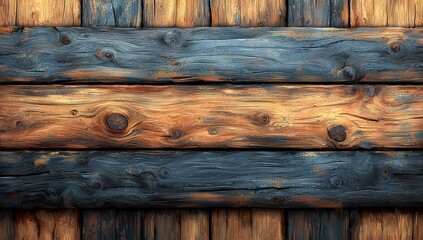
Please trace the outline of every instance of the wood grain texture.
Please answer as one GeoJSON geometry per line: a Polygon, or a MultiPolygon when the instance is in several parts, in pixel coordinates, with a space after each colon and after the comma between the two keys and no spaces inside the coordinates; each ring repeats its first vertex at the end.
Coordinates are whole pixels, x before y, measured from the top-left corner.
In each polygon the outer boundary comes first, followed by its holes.
{"type": "Polygon", "coordinates": [[[423,209],[419,209],[415,212],[414,217],[413,234],[413,239],[423,239],[423,209]]]}
{"type": "Polygon", "coordinates": [[[406,210],[383,210],[379,209],[377,210],[363,210],[360,212],[359,219],[352,228],[352,239],[356,239],[393,240],[402,239],[405,240],[409,240],[413,239],[413,219],[414,215],[412,211],[406,210]]]}
{"type": "Polygon", "coordinates": [[[7,240],[14,239],[14,214],[13,210],[7,209],[0,209],[0,240],[7,240]]]}
{"type": "Polygon", "coordinates": [[[378,29],[327,29],[305,28],[212,28],[143,30],[131,29],[52,28],[19,29],[3,28],[0,32],[0,83],[10,82],[17,83],[51,83],[55,82],[66,83],[100,82],[115,83],[140,83],[199,82],[242,82],[247,83],[272,82],[423,82],[423,28],[411,29],[386,28],[378,29]]]}
{"type": "Polygon", "coordinates": [[[98,239],[108,240],[117,239],[116,230],[116,209],[94,210],[90,210],[84,210],[82,216],[83,214],[83,222],[82,233],[83,239],[87,240],[98,239]]]}
{"type": "Polygon", "coordinates": [[[141,0],[82,0],[83,12],[83,19],[82,17],[83,26],[100,26],[123,27],[141,27],[142,13],[142,7],[141,0]]]}
{"type": "Polygon", "coordinates": [[[421,207],[423,189],[421,185],[423,164],[422,152],[293,152],[221,151],[207,152],[201,151],[175,152],[171,151],[87,152],[1,152],[0,161],[0,207],[74,207],[81,208],[130,207],[263,207],[325,207],[330,208],[353,207],[421,207]]]}
{"type": "Polygon", "coordinates": [[[16,24],[16,15],[17,11],[16,10],[18,0],[0,0],[0,26],[15,26],[16,24]]]}
{"type": "Polygon", "coordinates": [[[211,0],[211,6],[212,26],[217,27],[239,26],[246,27],[270,27],[285,26],[286,22],[286,6],[285,1],[281,0],[211,0]]]}
{"type": "Polygon", "coordinates": [[[288,26],[293,27],[349,27],[349,7],[348,0],[288,0],[288,26]]]}
{"type": "Polygon", "coordinates": [[[211,240],[225,240],[229,239],[238,240],[252,240],[252,209],[217,209],[211,211],[211,240]]]}
{"type": "Polygon", "coordinates": [[[16,12],[16,25],[21,26],[81,26],[81,0],[16,0],[17,4],[16,5],[17,14],[16,12]]]}
{"type": "Polygon", "coordinates": [[[380,27],[384,26],[397,27],[419,27],[423,26],[423,4],[421,0],[351,0],[351,27],[380,27]]]}
{"type": "Polygon", "coordinates": [[[176,211],[171,209],[165,209],[163,210],[157,210],[155,214],[155,232],[154,230],[155,238],[153,239],[174,239],[176,240],[181,239],[181,228],[180,215],[180,211],[176,211]]]}
{"type": "Polygon", "coordinates": [[[317,210],[291,210],[287,211],[287,239],[305,240],[309,239],[322,240],[350,239],[349,224],[349,210],[337,210],[319,209],[317,210]]]}
{"type": "Polygon", "coordinates": [[[180,211],[181,233],[181,239],[204,240],[209,240],[209,214],[210,214],[208,210],[191,209],[189,210],[185,209],[180,211]]]}
{"type": "Polygon", "coordinates": [[[80,239],[80,218],[78,210],[74,210],[70,209],[66,210],[45,210],[16,210],[15,215],[15,240],[36,239],[51,240],[55,239],[68,240],[75,240],[80,239]]]}
{"type": "Polygon", "coordinates": [[[281,240],[285,239],[285,215],[283,210],[275,209],[252,209],[252,239],[257,240],[281,240]]]}
{"type": "Polygon", "coordinates": [[[143,0],[143,25],[146,27],[180,27],[184,28],[197,27],[206,27],[210,26],[210,9],[209,0],[143,0]]]}
{"type": "Polygon", "coordinates": [[[116,239],[122,239],[127,240],[134,239],[142,239],[143,233],[143,212],[140,210],[123,210],[116,210],[116,239]]]}
{"type": "Polygon", "coordinates": [[[295,86],[273,85],[239,86],[235,85],[193,86],[57,86],[9,86],[5,85],[0,88],[0,149],[52,148],[84,149],[89,148],[259,148],[344,149],[370,149],[423,148],[423,86],[349,85],[305,85],[295,86]]]}

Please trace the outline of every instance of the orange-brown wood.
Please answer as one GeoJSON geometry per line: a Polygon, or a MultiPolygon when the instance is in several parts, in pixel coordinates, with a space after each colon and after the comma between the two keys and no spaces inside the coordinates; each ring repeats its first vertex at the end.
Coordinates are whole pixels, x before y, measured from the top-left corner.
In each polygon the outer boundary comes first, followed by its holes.
{"type": "Polygon", "coordinates": [[[13,210],[9,209],[0,209],[0,240],[7,240],[14,239],[14,214],[13,210]]]}
{"type": "Polygon", "coordinates": [[[12,26],[16,25],[16,14],[17,0],[0,0],[0,26],[12,26]]]}
{"type": "Polygon", "coordinates": [[[248,240],[252,239],[252,209],[218,209],[211,212],[211,224],[212,240],[223,240],[227,239],[240,240],[248,240]]]}
{"type": "Polygon", "coordinates": [[[0,90],[0,147],[17,149],[28,148],[179,148],[218,148],[223,147],[244,148],[257,147],[314,149],[319,148],[362,148],[366,149],[383,148],[423,148],[423,86],[416,86],[324,85],[304,85],[298,86],[280,85],[236,86],[225,85],[217,86],[40,86],[21,86],[3,86],[0,90]]]}
{"type": "Polygon", "coordinates": [[[209,212],[206,210],[201,210],[197,209],[189,210],[185,209],[180,211],[181,231],[181,239],[192,239],[197,240],[195,239],[208,240],[209,238],[209,212]]]}
{"type": "Polygon", "coordinates": [[[413,235],[413,239],[423,239],[423,210],[421,209],[420,209],[416,211],[414,217],[413,235]]]}
{"type": "Polygon", "coordinates": [[[215,0],[211,2],[211,10],[212,26],[236,26],[251,27],[258,26],[260,27],[265,26],[285,26],[286,22],[286,2],[281,0],[215,0]]]}
{"type": "Polygon", "coordinates": [[[285,239],[285,215],[283,210],[277,209],[252,209],[252,239],[257,240],[261,239],[266,240],[281,240],[285,239]]]}

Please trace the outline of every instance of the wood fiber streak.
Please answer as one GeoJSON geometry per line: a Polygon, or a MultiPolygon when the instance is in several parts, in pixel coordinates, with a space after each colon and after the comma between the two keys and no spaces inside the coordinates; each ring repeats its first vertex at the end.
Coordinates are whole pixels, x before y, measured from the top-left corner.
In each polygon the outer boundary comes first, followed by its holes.
{"type": "Polygon", "coordinates": [[[413,212],[406,210],[383,210],[379,209],[377,210],[362,210],[360,214],[359,219],[352,229],[352,239],[363,240],[369,239],[378,240],[396,240],[400,239],[405,240],[413,240],[413,220],[414,216],[413,212]]]}
{"type": "Polygon", "coordinates": [[[288,26],[293,27],[349,27],[349,7],[348,0],[288,0],[288,26]]]}
{"type": "Polygon", "coordinates": [[[349,239],[350,235],[349,230],[349,210],[337,210],[319,209],[317,210],[291,210],[287,211],[287,229],[288,227],[287,235],[287,239],[308,240],[306,239],[325,240],[349,239]]]}
{"type": "Polygon", "coordinates": [[[415,240],[419,239],[423,239],[423,210],[421,209],[420,209],[416,211],[414,217],[413,234],[413,239],[415,240]]]}
{"type": "Polygon", "coordinates": [[[252,239],[257,240],[285,240],[285,215],[283,210],[273,209],[252,209],[252,239]]]}
{"type": "Polygon", "coordinates": [[[15,240],[36,239],[51,240],[55,239],[68,240],[76,240],[80,239],[81,232],[80,227],[80,218],[78,210],[74,210],[70,209],[66,210],[46,210],[43,209],[39,210],[16,210],[15,215],[15,240]]]}
{"type": "Polygon", "coordinates": [[[7,240],[14,239],[14,214],[13,210],[7,209],[0,209],[0,240],[7,240]]]}
{"type": "Polygon", "coordinates": [[[108,240],[117,239],[116,226],[116,209],[95,210],[91,209],[92,210],[83,210],[83,222],[82,235],[84,240],[101,239],[108,240]]]}
{"type": "Polygon", "coordinates": [[[181,239],[205,240],[209,240],[209,211],[205,210],[193,209],[185,209],[180,211],[181,233],[181,239]]]}
{"type": "Polygon", "coordinates": [[[394,27],[419,27],[423,26],[423,1],[419,0],[351,0],[351,27],[381,27],[385,26],[394,27]]]}
{"type": "Polygon", "coordinates": [[[423,28],[411,29],[386,28],[374,29],[258,28],[205,28],[183,29],[150,29],[146,30],[128,29],[54,28],[15,29],[3,27],[0,31],[0,83],[10,82],[15,83],[80,83],[87,82],[130,83],[209,82],[242,82],[246,83],[269,82],[355,82],[423,82],[423,28]]]}
{"type": "Polygon", "coordinates": [[[142,13],[142,7],[141,0],[82,0],[83,12],[83,26],[100,26],[123,27],[141,27],[142,13]]]}
{"type": "Polygon", "coordinates": [[[16,10],[17,4],[17,0],[0,0],[0,26],[15,26],[16,24],[16,15],[17,11],[16,10]]]}
{"type": "Polygon", "coordinates": [[[206,27],[210,26],[210,7],[209,0],[143,0],[143,25],[146,27],[180,27],[184,28],[201,27],[206,27]]]}
{"type": "Polygon", "coordinates": [[[0,149],[52,148],[84,149],[91,148],[246,148],[361,149],[423,148],[423,86],[415,86],[357,85],[353,86],[337,85],[305,85],[295,86],[273,85],[240,86],[232,85],[201,86],[28,86],[1,86],[0,91],[0,149]]]}
{"type": "Polygon", "coordinates": [[[211,211],[211,240],[224,240],[228,239],[239,240],[252,240],[252,210],[245,208],[243,209],[217,209],[211,211]]]}
{"type": "MultiPolygon", "coordinates": [[[[66,207],[89,208],[124,207],[264,207],[280,208],[289,207],[323,207],[330,208],[353,207],[421,207],[423,190],[422,185],[423,153],[418,151],[408,152],[288,152],[226,151],[204,152],[193,151],[185,152],[162,151],[98,152],[36,152],[21,151],[17,152],[0,152],[0,206],[32,208],[37,207],[66,207]]],[[[168,225],[168,213],[156,215],[156,222],[160,220],[168,225]]],[[[95,220],[84,222],[84,226],[95,226],[99,224],[95,220]]],[[[179,236],[180,226],[175,228],[175,234],[179,236]]],[[[179,219],[179,215],[172,217],[179,219]]]]}

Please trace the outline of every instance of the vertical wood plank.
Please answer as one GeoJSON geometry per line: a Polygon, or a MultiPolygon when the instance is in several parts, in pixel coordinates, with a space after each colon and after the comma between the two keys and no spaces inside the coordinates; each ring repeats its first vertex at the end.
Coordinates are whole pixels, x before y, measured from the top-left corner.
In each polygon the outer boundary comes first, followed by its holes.
{"type": "Polygon", "coordinates": [[[181,210],[180,214],[181,234],[181,239],[204,240],[209,240],[209,212],[205,210],[195,209],[190,209],[188,210],[181,210]]]}
{"type": "Polygon", "coordinates": [[[5,210],[0,210],[0,240],[7,240],[14,239],[14,215],[12,210],[8,210],[4,209],[5,210]]]}
{"type": "Polygon", "coordinates": [[[257,240],[261,239],[266,240],[264,239],[280,240],[285,239],[285,218],[284,211],[279,209],[252,209],[252,239],[257,240]]]}
{"type": "Polygon", "coordinates": [[[14,235],[16,240],[33,239],[38,239],[41,228],[40,226],[40,230],[37,225],[38,225],[36,217],[33,211],[27,210],[16,210],[15,213],[14,235]]]}
{"type": "Polygon", "coordinates": [[[131,210],[118,210],[116,213],[116,239],[143,239],[142,236],[142,213],[141,211],[131,210]]]}
{"type": "Polygon", "coordinates": [[[387,26],[392,27],[416,27],[423,26],[423,4],[421,0],[351,0],[350,9],[351,7],[351,27],[385,27],[387,26]]]}
{"type": "Polygon", "coordinates": [[[0,0],[0,26],[12,26],[16,25],[16,10],[17,0],[0,0]]]}
{"type": "Polygon", "coordinates": [[[284,0],[213,0],[211,3],[211,17],[212,21],[211,26],[216,27],[234,26],[251,27],[276,26],[286,26],[286,4],[284,0]]]}
{"type": "Polygon", "coordinates": [[[83,15],[82,20],[84,26],[99,26],[122,27],[141,27],[142,13],[142,7],[141,0],[82,0],[83,15]]]}
{"type": "Polygon", "coordinates": [[[16,21],[19,26],[81,26],[81,6],[80,0],[19,0],[16,8],[17,12],[16,21]]]}
{"type": "Polygon", "coordinates": [[[287,213],[287,221],[288,239],[320,239],[324,240],[335,239],[349,239],[349,214],[347,210],[334,210],[321,209],[317,210],[289,210],[287,213]]]}
{"type": "Polygon", "coordinates": [[[406,240],[411,240],[413,236],[413,218],[414,216],[412,212],[403,210],[363,210],[360,214],[359,219],[352,229],[352,239],[358,239],[389,240],[399,239],[406,240]]]}
{"type": "Polygon", "coordinates": [[[288,26],[295,27],[348,27],[349,23],[349,9],[348,0],[288,0],[288,26]]]}
{"type": "Polygon", "coordinates": [[[156,210],[155,223],[155,239],[171,239],[176,240],[181,239],[181,231],[180,218],[180,214],[179,210],[158,210],[157,212],[156,210]]]}
{"type": "Polygon", "coordinates": [[[85,210],[83,213],[83,239],[89,240],[94,239],[103,239],[101,240],[116,239],[116,211],[112,209],[108,209],[106,210],[85,210]]]}
{"type": "Polygon", "coordinates": [[[140,239],[147,240],[155,240],[155,211],[153,210],[145,210],[141,213],[142,227],[142,238],[140,239]]]}
{"type": "Polygon", "coordinates": [[[209,0],[143,0],[143,25],[146,27],[180,27],[184,28],[193,27],[203,27],[210,26],[210,15],[209,0]]]}
{"type": "Polygon", "coordinates": [[[252,213],[251,209],[218,209],[212,211],[211,216],[211,239],[216,240],[234,239],[243,240],[247,240],[252,239],[252,213]]]}
{"type": "Polygon", "coordinates": [[[416,211],[414,215],[414,220],[413,235],[413,239],[417,240],[418,239],[423,239],[423,210],[419,209],[421,210],[416,211]]]}

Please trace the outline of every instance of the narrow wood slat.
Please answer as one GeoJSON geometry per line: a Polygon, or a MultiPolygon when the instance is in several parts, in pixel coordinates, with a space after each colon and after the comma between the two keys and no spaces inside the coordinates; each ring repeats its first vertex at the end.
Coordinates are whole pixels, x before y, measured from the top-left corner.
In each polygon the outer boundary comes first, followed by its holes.
{"type": "Polygon", "coordinates": [[[322,149],[423,148],[423,86],[352,85],[305,85],[295,86],[273,85],[239,86],[220,85],[214,86],[37,86],[5,86],[0,87],[0,109],[0,148],[6,149],[47,148],[72,148],[76,149],[95,148],[219,148],[223,147],[242,148],[281,148],[322,149]]]}
{"type": "Polygon", "coordinates": [[[413,239],[415,240],[419,239],[423,239],[423,210],[421,209],[420,209],[416,211],[414,217],[413,234],[413,239]]]}
{"type": "MultiPolygon", "coordinates": [[[[261,207],[326,207],[330,208],[353,207],[422,207],[422,177],[423,161],[422,152],[302,152],[216,151],[212,152],[202,151],[175,152],[171,151],[140,151],[118,152],[111,151],[77,152],[43,152],[22,151],[18,152],[0,152],[0,206],[33,208],[38,207],[76,207],[80,208],[115,207],[261,207]]],[[[99,223],[93,221],[93,226],[99,223]]]]}
{"type": "Polygon", "coordinates": [[[181,230],[180,211],[170,210],[171,209],[168,209],[164,210],[157,210],[155,214],[155,218],[154,239],[173,239],[177,240],[181,239],[181,230]]]}
{"type": "Polygon", "coordinates": [[[14,215],[13,210],[7,209],[0,209],[0,240],[9,240],[14,239],[14,215]]]}
{"type": "Polygon", "coordinates": [[[348,0],[288,0],[288,26],[293,27],[338,27],[349,27],[349,7],[348,0]]]}
{"type": "Polygon", "coordinates": [[[351,27],[380,27],[384,26],[399,27],[419,27],[423,26],[423,2],[420,0],[351,0],[351,27]]]}
{"type": "Polygon", "coordinates": [[[213,0],[211,3],[212,26],[216,27],[239,26],[248,27],[281,26],[285,26],[286,22],[286,3],[282,0],[213,0]]]}
{"type": "Polygon", "coordinates": [[[331,240],[342,239],[349,239],[350,235],[349,230],[349,210],[336,210],[320,209],[318,210],[291,210],[287,211],[287,238],[290,239],[304,240],[311,239],[331,240]]]}
{"type": "Polygon", "coordinates": [[[16,25],[16,13],[17,13],[16,9],[17,5],[17,0],[0,0],[0,26],[12,26],[16,25]]]}
{"type": "Polygon", "coordinates": [[[82,18],[83,26],[101,26],[124,27],[141,27],[142,13],[142,7],[141,0],[82,0],[83,12],[83,16],[82,18]]]}
{"type": "Polygon", "coordinates": [[[283,28],[208,28],[137,30],[131,29],[53,28],[18,29],[10,28],[1,28],[0,36],[0,83],[10,82],[15,83],[41,83],[64,82],[74,83],[93,82],[122,83],[157,83],[206,81],[207,82],[245,82],[251,83],[266,82],[393,82],[423,82],[423,28],[411,29],[386,28],[378,29],[349,29],[283,28]]]}
{"type": "Polygon", "coordinates": [[[356,223],[352,228],[352,239],[365,239],[382,240],[413,239],[413,212],[406,210],[380,210],[362,210],[360,214],[359,219],[356,223]]]}
{"type": "Polygon", "coordinates": [[[252,233],[252,209],[217,209],[211,211],[211,240],[224,240],[228,239],[239,240],[250,240],[252,233]]]}
{"type": "Polygon", "coordinates": [[[143,233],[143,223],[144,225],[143,216],[143,212],[139,210],[116,210],[116,239],[123,239],[127,240],[134,239],[142,239],[143,233]]]}
{"type": "Polygon", "coordinates": [[[188,210],[185,209],[180,211],[181,231],[181,239],[205,240],[209,240],[209,229],[210,225],[209,220],[209,211],[196,209],[188,210]]]}
{"type": "Polygon", "coordinates": [[[252,239],[257,240],[281,240],[285,239],[285,215],[283,210],[275,209],[252,209],[252,239]]]}
{"type": "Polygon", "coordinates": [[[75,240],[80,239],[81,232],[80,227],[80,220],[79,211],[70,209],[66,210],[16,210],[15,215],[15,225],[14,227],[15,231],[14,235],[16,240],[33,239],[54,240],[52,239],[75,240]]]}
{"type": "Polygon", "coordinates": [[[83,210],[83,218],[82,233],[83,239],[87,240],[98,239],[109,240],[116,239],[116,209],[108,209],[104,210],[83,210]]]}
{"type": "Polygon", "coordinates": [[[209,0],[143,0],[143,25],[146,27],[181,27],[185,28],[194,27],[206,27],[210,26],[210,7],[209,0]]]}

